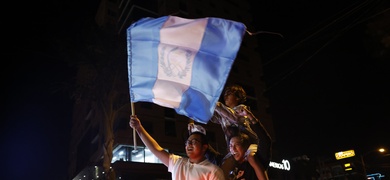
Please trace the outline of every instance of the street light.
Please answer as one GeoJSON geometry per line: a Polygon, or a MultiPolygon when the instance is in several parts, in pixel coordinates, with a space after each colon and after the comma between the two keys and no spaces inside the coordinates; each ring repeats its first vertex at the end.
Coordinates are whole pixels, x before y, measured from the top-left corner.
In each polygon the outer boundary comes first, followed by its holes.
{"type": "Polygon", "coordinates": [[[366,165],[364,160],[364,156],[365,156],[373,152],[377,152],[382,153],[386,152],[386,149],[382,148],[380,148],[378,149],[366,152],[365,154],[360,155],[362,166],[364,175],[366,178],[367,179],[368,179],[366,169],[366,165]]]}

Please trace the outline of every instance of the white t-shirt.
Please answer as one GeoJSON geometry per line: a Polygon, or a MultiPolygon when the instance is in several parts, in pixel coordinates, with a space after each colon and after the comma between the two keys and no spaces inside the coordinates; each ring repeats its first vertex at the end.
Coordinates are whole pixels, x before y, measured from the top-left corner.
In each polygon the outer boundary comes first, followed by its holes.
{"type": "Polygon", "coordinates": [[[172,180],[225,180],[224,175],[222,169],[214,164],[213,164],[206,159],[203,161],[197,164],[195,163],[191,163],[188,158],[182,157],[174,154],[170,154],[169,159],[168,171],[171,172],[172,176],[172,180]]]}

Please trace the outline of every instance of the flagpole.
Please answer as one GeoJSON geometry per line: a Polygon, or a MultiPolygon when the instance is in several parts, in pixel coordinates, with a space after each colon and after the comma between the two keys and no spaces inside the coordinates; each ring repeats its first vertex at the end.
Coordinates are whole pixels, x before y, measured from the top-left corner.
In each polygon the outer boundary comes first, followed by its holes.
{"type": "MultiPolygon", "coordinates": [[[[136,131],[134,127],[133,130],[133,140],[134,148],[133,152],[137,152],[137,148],[136,135],[136,131]]],[[[131,103],[131,111],[132,115],[135,115],[134,103],[132,101],[131,103]]]]}

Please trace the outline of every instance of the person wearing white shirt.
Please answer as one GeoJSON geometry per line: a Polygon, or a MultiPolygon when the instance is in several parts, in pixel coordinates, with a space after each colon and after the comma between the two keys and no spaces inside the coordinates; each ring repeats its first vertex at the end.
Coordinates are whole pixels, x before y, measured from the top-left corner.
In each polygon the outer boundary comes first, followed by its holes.
{"type": "Polygon", "coordinates": [[[210,162],[205,156],[205,154],[209,146],[209,144],[206,136],[204,133],[197,131],[191,133],[185,143],[185,147],[186,153],[188,157],[184,157],[166,152],[144,128],[139,120],[136,115],[131,115],[129,125],[136,130],[137,133],[145,145],[164,165],[168,167],[168,171],[172,173],[172,180],[225,180],[224,175],[222,169],[218,166],[210,162]]]}

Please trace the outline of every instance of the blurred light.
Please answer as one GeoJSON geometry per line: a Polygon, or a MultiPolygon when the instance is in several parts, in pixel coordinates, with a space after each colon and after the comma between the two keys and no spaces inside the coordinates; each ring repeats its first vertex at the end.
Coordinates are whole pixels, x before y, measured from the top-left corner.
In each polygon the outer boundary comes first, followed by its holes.
{"type": "Polygon", "coordinates": [[[351,171],[353,169],[351,168],[346,168],[345,171],[351,171]]]}
{"type": "Polygon", "coordinates": [[[345,163],[347,164],[344,164],[345,169],[343,170],[346,171],[351,171],[352,169],[351,164],[349,163],[345,163]]]}
{"type": "Polygon", "coordinates": [[[355,154],[354,150],[346,150],[348,151],[343,151],[335,153],[335,156],[337,160],[338,160],[351,157],[355,156],[355,154]]]}
{"type": "Polygon", "coordinates": [[[374,173],[372,174],[368,174],[367,177],[371,179],[375,179],[374,180],[377,178],[379,178],[380,179],[385,177],[386,176],[379,173],[374,173]]]}

